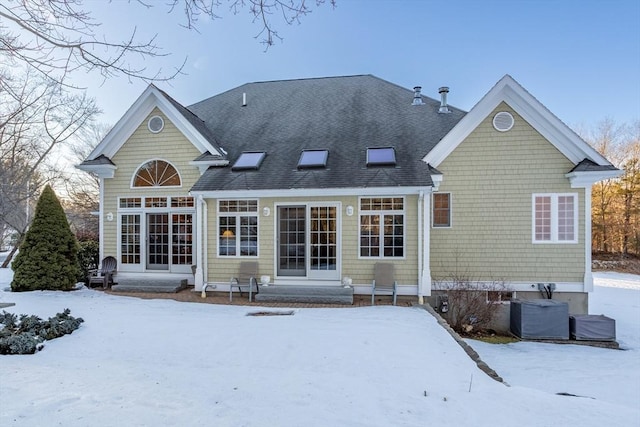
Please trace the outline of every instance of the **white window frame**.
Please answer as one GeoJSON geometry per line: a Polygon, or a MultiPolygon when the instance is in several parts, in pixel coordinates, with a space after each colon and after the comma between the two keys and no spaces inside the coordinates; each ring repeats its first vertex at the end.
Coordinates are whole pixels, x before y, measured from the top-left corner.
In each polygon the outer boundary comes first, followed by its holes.
{"type": "Polygon", "coordinates": [[[532,196],[532,244],[577,244],[579,240],[578,238],[579,230],[579,214],[578,216],[579,202],[578,193],[534,193],[532,196]],[[536,199],[539,197],[549,197],[551,204],[550,215],[551,213],[551,233],[549,240],[541,240],[536,238],[536,199]],[[569,240],[559,240],[559,206],[558,199],[561,197],[569,197],[567,196],[573,197],[573,226],[574,228],[573,239],[569,240]]]}
{"type": "Polygon", "coordinates": [[[452,221],[453,217],[452,212],[452,192],[432,192],[431,209],[431,224],[432,228],[441,229],[448,229],[452,228],[452,221]],[[435,203],[435,196],[439,194],[441,195],[446,193],[449,197],[449,225],[435,225],[435,208],[436,210],[435,203]]]}
{"type": "Polygon", "coordinates": [[[407,249],[407,215],[406,210],[407,202],[405,196],[361,196],[358,200],[358,232],[357,236],[358,240],[358,259],[380,259],[399,260],[406,259],[407,249]],[[387,215],[402,215],[403,219],[403,235],[402,233],[403,245],[402,256],[384,256],[384,217],[387,215]],[[377,215],[380,217],[379,226],[379,256],[368,256],[362,255],[361,239],[362,215],[370,216],[377,215]],[[402,198],[402,210],[365,210],[361,209],[363,199],[394,199],[397,198],[402,198]]]}
{"type": "Polygon", "coordinates": [[[217,220],[216,237],[217,245],[216,256],[219,258],[244,258],[252,258],[254,259],[259,257],[259,244],[260,240],[259,236],[260,232],[260,209],[259,200],[255,199],[221,199],[217,201],[217,220]],[[245,218],[256,217],[256,255],[241,255],[241,218],[245,218]],[[220,237],[219,231],[221,226],[221,220],[222,216],[226,218],[231,217],[235,218],[234,234],[235,242],[235,254],[231,255],[227,255],[221,254],[220,237]],[[220,206],[222,202],[231,202],[229,201],[242,202],[250,202],[252,201],[256,203],[256,211],[220,212],[220,206]]]}

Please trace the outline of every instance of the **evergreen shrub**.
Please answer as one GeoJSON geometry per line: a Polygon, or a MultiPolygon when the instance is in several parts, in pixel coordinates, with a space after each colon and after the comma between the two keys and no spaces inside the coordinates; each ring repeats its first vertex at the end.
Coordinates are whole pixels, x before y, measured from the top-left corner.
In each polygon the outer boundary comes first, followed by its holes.
{"type": "Polygon", "coordinates": [[[94,240],[87,240],[79,243],[78,259],[79,265],[79,275],[78,280],[88,284],[89,276],[89,272],[98,268],[99,262],[99,242],[94,240]]]}
{"type": "Polygon", "coordinates": [[[34,218],[12,264],[14,275],[11,285],[12,291],[51,290],[71,290],[77,282],[79,271],[77,254],[78,250],[77,241],[70,228],[66,216],[58,199],[50,186],[46,186],[39,199],[35,211],[34,218]]]}
{"type": "Polygon", "coordinates": [[[55,317],[50,318],[45,321],[34,315],[20,315],[19,319],[15,314],[4,311],[0,315],[0,354],[33,354],[43,348],[45,340],[51,340],[73,332],[85,321],[81,318],[76,318],[70,315],[70,310],[66,309],[61,313],[57,313],[55,317]]]}

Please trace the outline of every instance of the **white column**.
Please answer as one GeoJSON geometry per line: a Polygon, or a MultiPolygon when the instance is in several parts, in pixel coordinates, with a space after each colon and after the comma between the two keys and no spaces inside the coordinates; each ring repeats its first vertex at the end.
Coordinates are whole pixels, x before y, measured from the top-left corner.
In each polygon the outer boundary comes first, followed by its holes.
{"type": "Polygon", "coordinates": [[[430,266],[430,234],[431,226],[430,222],[431,214],[431,192],[424,196],[424,220],[423,224],[424,228],[424,242],[425,248],[423,266],[423,296],[430,296],[431,292],[432,282],[430,266]]]}
{"type": "Polygon", "coordinates": [[[584,237],[585,245],[585,262],[584,285],[584,292],[593,292],[592,258],[592,229],[591,206],[591,195],[592,189],[590,185],[585,187],[584,196],[584,204],[585,208],[584,223],[585,233],[584,237]]]}
{"type": "Polygon", "coordinates": [[[194,289],[197,291],[201,291],[204,284],[204,257],[203,251],[204,229],[204,221],[203,206],[204,202],[203,197],[199,195],[196,200],[196,227],[195,231],[196,245],[196,269],[194,281],[194,289]]]}
{"type": "Polygon", "coordinates": [[[419,303],[424,304],[424,296],[430,296],[431,294],[430,252],[430,223],[431,201],[431,192],[429,192],[423,196],[421,202],[421,214],[420,218],[422,233],[421,246],[423,247],[422,254],[422,264],[419,291],[419,303]]]}
{"type": "MultiPolygon", "coordinates": [[[[104,200],[105,182],[103,177],[99,177],[99,237],[98,235],[99,243],[99,262],[101,263],[104,258],[104,242],[105,238],[104,223],[105,218],[104,205],[104,200]]],[[[116,234],[120,232],[119,230],[116,230],[116,234]]]]}

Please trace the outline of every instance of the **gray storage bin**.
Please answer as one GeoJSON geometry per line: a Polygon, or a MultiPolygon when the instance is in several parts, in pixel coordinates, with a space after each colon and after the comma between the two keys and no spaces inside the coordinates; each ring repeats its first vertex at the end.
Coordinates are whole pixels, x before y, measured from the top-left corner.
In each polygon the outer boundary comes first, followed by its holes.
{"type": "Polygon", "coordinates": [[[570,334],[572,339],[579,340],[606,341],[615,341],[616,337],[615,324],[615,320],[603,315],[572,315],[570,318],[570,334]]]}
{"type": "Polygon", "coordinates": [[[529,339],[569,339],[569,322],[568,303],[559,301],[546,299],[524,300],[515,299],[511,301],[510,316],[510,327],[512,332],[520,338],[529,339]]]}

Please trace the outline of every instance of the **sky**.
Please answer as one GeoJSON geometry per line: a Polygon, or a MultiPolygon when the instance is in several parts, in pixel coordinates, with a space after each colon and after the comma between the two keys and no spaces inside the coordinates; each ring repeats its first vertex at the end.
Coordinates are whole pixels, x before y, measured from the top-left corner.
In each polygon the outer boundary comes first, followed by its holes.
{"type": "Polygon", "coordinates": [[[434,425],[447,427],[544,426],[583,427],[640,426],[640,276],[608,272],[594,272],[595,291],[590,295],[590,312],[615,319],[616,340],[624,351],[580,345],[519,342],[504,345],[465,340],[510,386],[506,386],[485,375],[442,326],[422,307],[380,306],[348,308],[269,308],[256,306],[234,306],[127,297],[84,288],[71,292],[40,291],[15,293],[7,291],[13,271],[0,268],[0,302],[16,303],[6,311],[17,314],[34,314],[45,319],[66,308],[85,321],[72,334],[45,342],[42,350],[33,355],[0,355],[0,425],[10,427],[61,426],[209,426],[408,427],[434,425]],[[247,316],[266,311],[293,313],[279,316],[247,316]]]}
{"type": "MultiPolygon", "coordinates": [[[[472,108],[502,76],[508,73],[570,127],[591,129],[602,119],[610,118],[619,123],[629,123],[640,119],[640,3],[636,0],[499,0],[447,1],[417,0],[337,0],[337,8],[327,4],[317,7],[311,0],[312,13],[302,18],[300,24],[287,25],[273,16],[273,23],[283,38],[268,49],[255,38],[261,29],[245,9],[236,15],[228,12],[226,2],[218,9],[221,19],[198,21],[198,31],[185,29],[183,16],[178,9],[169,15],[165,0],[148,0],[149,8],[136,1],[116,0],[109,2],[88,0],[84,3],[96,20],[103,23],[100,30],[110,37],[126,38],[135,28],[141,39],[157,36],[156,43],[169,55],[132,63],[147,67],[149,71],[161,68],[167,72],[185,62],[183,73],[170,82],[157,82],[158,86],[186,106],[249,82],[363,74],[371,74],[409,89],[421,85],[423,95],[438,99],[438,87],[450,86],[449,103],[466,111],[472,108]]],[[[99,121],[114,125],[146,87],[147,83],[122,77],[103,81],[98,75],[75,76],[77,83],[86,86],[104,112],[99,121]]]]}

